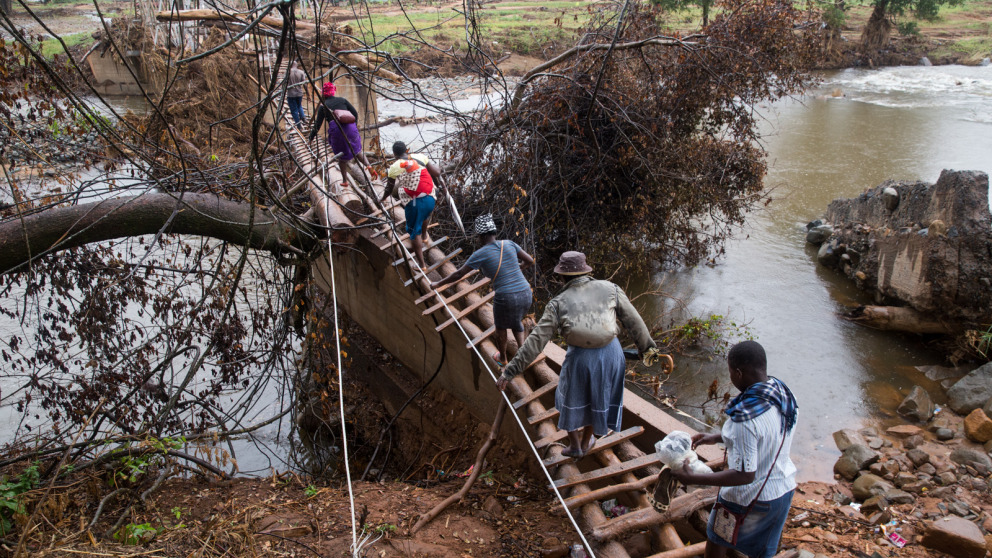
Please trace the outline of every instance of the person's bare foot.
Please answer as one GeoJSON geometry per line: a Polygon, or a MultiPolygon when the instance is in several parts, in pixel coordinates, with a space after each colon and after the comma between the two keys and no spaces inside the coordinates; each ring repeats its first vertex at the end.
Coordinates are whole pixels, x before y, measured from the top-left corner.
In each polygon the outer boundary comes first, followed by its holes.
{"type": "Polygon", "coordinates": [[[588,442],[584,445],[582,449],[582,453],[585,454],[589,453],[595,445],[597,439],[595,435],[590,437],[588,442]]]}
{"type": "Polygon", "coordinates": [[[562,455],[576,459],[578,459],[584,456],[584,452],[579,448],[574,448],[569,446],[562,450],[562,455]]]}

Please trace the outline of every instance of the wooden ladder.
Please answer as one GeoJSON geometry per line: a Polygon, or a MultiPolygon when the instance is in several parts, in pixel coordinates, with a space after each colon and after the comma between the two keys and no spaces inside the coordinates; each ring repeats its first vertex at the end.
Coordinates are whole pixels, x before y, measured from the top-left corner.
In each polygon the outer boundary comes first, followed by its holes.
{"type": "MultiPolygon", "coordinates": [[[[549,350],[561,363],[564,351],[550,343],[538,358],[527,367],[528,372],[513,380],[513,390],[518,396],[512,409],[523,413],[530,428],[525,434],[543,456],[541,466],[549,471],[567,506],[574,511],[582,510],[587,529],[605,555],[630,556],[618,541],[633,531],[655,526],[655,543],[668,550],[651,558],[702,555],[684,552],[697,546],[685,547],[672,525],[650,506],[645,490],[651,488],[660,468],[657,458],[638,449],[632,441],[644,432],[644,427],[634,426],[598,439],[588,453],[578,460],[560,454],[567,433],[557,429],[558,409],[545,406],[558,385],[558,374],[550,365],[549,350]],[[630,510],[628,514],[610,519],[604,514],[601,503],[619,497],[630,510]]],[[[410,300],[416,306],[427,305],[422,314],[434,314],[448,306],[454,315],[444,312],[438,315],[441,322],[434,329],[440,334],[456,322],[467,320],[476,325],[472,330],[482,332],[467,341],[466,348],[477,346],[494,334],[495,327],[484,328],[477,325],[475,315],[492,303],[493,292],[482,295],[478,291],[492,282],[487,278],[478,279],[478,273],[472,272],[459,281],[410,300]]],[[[402,227],[403,218],[398,204],[390,200],[384,205],[385,215],[380,208],[355,221],[355,225],[368,225],[359,232],[391,257],[394,268],[405,267],[408,274],[404,286],[410,286],[416,281],[426,289],[427,276],[439,270],[462,252],[456,249],[429,263],[424,273],[413,265],[410,240],[402,227]]],[[[287,125],[285,142],[293,149],[294,156],[316,168],[317,161],[305,144],[305,139],[292,125],[287,125]]],[[[430,258],[428,251],[448,239],[443,237],[424,244],[425,257],[430,258]]],[[[327,157],[318,153],[318,160],[327,157]]]]}

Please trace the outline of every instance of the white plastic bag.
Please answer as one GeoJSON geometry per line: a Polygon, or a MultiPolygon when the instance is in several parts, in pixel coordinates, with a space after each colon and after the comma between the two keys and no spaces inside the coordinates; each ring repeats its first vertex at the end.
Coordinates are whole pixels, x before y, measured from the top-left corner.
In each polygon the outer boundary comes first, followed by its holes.
{"type": "Polygon", "coordinates": [[[712,469],[698,459],[697,454],[691,449],[692,445],[691,437],[687,433],[680,431],[673,431],[662,440],[655,444],[656,453],[660,461],[674,469],[681,469],[686,459],[690,459],[689,468],[693,473],[713,473],[712,469]]]}

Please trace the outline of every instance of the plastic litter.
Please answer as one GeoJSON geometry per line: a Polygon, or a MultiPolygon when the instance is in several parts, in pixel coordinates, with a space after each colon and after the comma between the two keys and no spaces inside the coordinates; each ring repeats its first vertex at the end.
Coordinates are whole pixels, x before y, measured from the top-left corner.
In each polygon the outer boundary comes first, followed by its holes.
{"type": "Polygon", "coordinates": [[[662,440],[655,444],[656,453],[660,461],[673,469],[682,468],[684,462],[689,459],[688,467],[691,472],[699,474],[712,473],[712,469],[698,459],[697,454],[691,449],[692,445],[691,437],[687,433],[680,431],[672,431],[662,440]]]}
{"type": "Polygon", "coordinates": [[[907,544],[907,540],[895,532],[893,532],[888,535],[887,540],[892,544],[898,548],[903,548],[907,544]]]}

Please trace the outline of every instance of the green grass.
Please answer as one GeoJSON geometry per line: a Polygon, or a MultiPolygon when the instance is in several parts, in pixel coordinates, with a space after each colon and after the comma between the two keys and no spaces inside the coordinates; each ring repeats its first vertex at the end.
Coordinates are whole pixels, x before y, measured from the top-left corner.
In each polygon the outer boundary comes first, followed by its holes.
{"type": "MultiPolygon", "coordinates": [[[[478,12],[481,36],[494,40],[507,49],[522,53],[540,52],[542,46],[550,42],[573,37],[577,29],[587,22],[590,16],[587,8],[591,3],[587,1],[555,1],[547,2],[521,1],[486,3],[484,8],[478,12]]],[[[387,15],[375,13],[361,22],[349,22],[356,30],[355,36],[362,37],[357,28],[373,29],[376,37],[380,38],[396,33],[410,33],[417,30],[425,39],[443,44],[456,44],[464,47],[465,30],[463,16],[453,9],[432,9],[420,11],[409,10],[406,15],[387,15]]],[[[403,53],[420,47],[402,39],[395,39],[384,42],[382,48],[397,53],[403,53]]],[[[365,40],[372,40],[369,32],[365,40]]]]}
{"type": "MultiPolygon", "coordinates": [[[[79,33],[64,35],[61,38],[68,48],[72,48],[78,45],[89,46],[94,42],[91,32],[81,32],[79,33]]],[[[55,39],[47,39],[41,42],[41,52],[44,57],[50,58],[57,54],[63,54],[64,50],[61,44],[55,39]]]]}
{"type": "Polygon", "coordinates": [[[992,57],[992,37],[986,37],[984,38],[972,38],[960,40],[943,46],[932,53],[936,56],[945,56],[955,54],[964,54],[966,60],[970,60],[975,62],[987,57],[992,57]]]}

